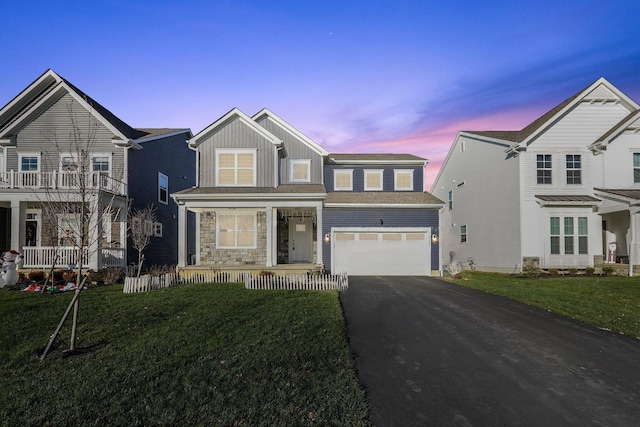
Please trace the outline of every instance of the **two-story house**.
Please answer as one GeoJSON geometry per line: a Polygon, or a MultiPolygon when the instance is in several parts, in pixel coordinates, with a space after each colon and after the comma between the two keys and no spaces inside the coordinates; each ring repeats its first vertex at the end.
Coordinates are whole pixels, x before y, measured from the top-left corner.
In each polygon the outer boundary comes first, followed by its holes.
{"type": "Polygon", "coordinates": [[[24,257],[24,268],[49,268],[53,263],[61,267],[78,262],[74,246],[83,246],[82,263],[86,268],[121,267],[136,259],[136,254],[127,254],[127,207],[140,208],[152,203],[157,207],[158,221],[154,224],[141,224],[154,232],[146,263],[176,263],[177,245],[177,207],[169,201],[169,192],[192,186],[196,182],[193,167],[194,155],[185,142],[192,136],[189,129],[134,129],[52,70],[47,70],[0,110],[0,249],[17,249],[24,257]],[[85,233],[78,233],[78,224],[84,224],[85,233]],[[78,241],[81,234],[86,235],[83,244],[78,241]]]}
{"type": "MultiPolygon", "coordinates": [[[[322,264],[327,271],[354,274],[406,274],[427,275],[439,268],[438,247],[432,238],[438,226],[438,214],[443,202],[424,191],[423,175],[427,160],[408,155],[333,155],[267,109],[251,117],[235,108],[189,140],[190,145],[197,153],[198,186],[171,194],[179,207],[178,219],[181,232],[186,226],[185,219],[189,211],[197,213],[195,266],[210,266],[218,269],[245,267],[273,268],[280,265],[299,264],[311,268],[322,264]]],[[[189,257],[183,232],[180,239],[179,265],[186,265],[189,257]]]]}
{"type": "Polygon", "coordinates": [[[605,260],[626,261],[631,257],[631,270],[638,261],[638,222],[637,207],[640,202],[640,118],[639,105],[605,79],[601,78],[518,131],[461,131],[457,136],[432,187],[432,193],[446,201],[440,232],[445,264],[455,261],[472,264],[483,270],[514,272],[528,264],[546,268],[582,268],[601,264],[605,260]]]}

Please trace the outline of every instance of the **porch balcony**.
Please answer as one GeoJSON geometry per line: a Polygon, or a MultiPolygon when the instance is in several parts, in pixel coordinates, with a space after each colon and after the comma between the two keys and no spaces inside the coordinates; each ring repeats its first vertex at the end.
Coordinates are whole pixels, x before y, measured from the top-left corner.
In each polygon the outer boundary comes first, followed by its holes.
{"type": "MultiPolygon", "coordinates": [[[[62,189],[74,190],[80,187],[80,178],[83,176],[77,172],[63,172],[59,171],[43,172],[32,172],[10,171],[8,172],[0,172],[0,189],[18,189],[41,190],[54,189],[58,190],[62,189]]],[[[122,181],[116,179],[103,172],[91,172],[86,174],[85,173],[83,186],[89,189],[106,191],[118,195],[126,195],[126,184],[122,181]]]]}
{"type": "MultiPolygon", "coordinates": [[[[50,268],[54,264],[60,268],[65,268],[71,265],[77,265],[78,259],[77,249],[73,247],[37,246],[27,246],[22,248],[21,254],[24,256],[22,267],[27,269],[42,268],[50,268]]],[[[89,253],[89,248],[85,247],[82,254],[82,267],[89,269],[98,269],[110,267],[126,267],[125,248],[99,248],[97,260],[92,260],[89,253]]]]}

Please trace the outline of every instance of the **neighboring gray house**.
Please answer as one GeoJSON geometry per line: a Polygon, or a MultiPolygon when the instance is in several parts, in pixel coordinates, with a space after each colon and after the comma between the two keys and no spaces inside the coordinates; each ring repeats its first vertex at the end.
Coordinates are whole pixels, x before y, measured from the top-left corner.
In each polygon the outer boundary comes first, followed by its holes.
{"type": "Polygon", "coordinates": [[[251,118],[234,108],[190,140],[190,145],[197,153],[198,181],[196,187],[171,194],[179,207],[180,240],[179,265],[187,265],[189,252],[186,246],[187,225],[185,220],[189,211],[197,213],[195,265],[223,269],[245,266],[270,267],[291,264],[323,265],[327,271],[353,274],[428,275],[439,268],[438,244],[432,243],[442,202],[424,191],[424,168],[428,161],[411,155],[372,154],[368,155],[349,154],[333,155],[265,108],[251,118]]]}
{"type": "Polygon", "coordinates": [[[601,78],[518,131],[463,131],[458,134],[432,187],[433,194],[448,202],[441,217],[440,235],[445,265],[457,260],[466,265],[472,260],[478,269],[509,272],[519,271],[526,263],[543,268],[583,268],[608,262],[629,264],[629,273],[640,261],[640,106],[605,79],[601,78]]]}
{"type": "Polygon", "coordinates": [[[153,203],[158,207],[158,223],[145,225],[155,232],[146,258],[147,265],[158,263],[175,264],[177,251],[177,207],[167,201],[169,192],[189,187],[196,183],[193,168],[194,155],[185,142],[192,136],[189,129],[134,129],[52,70],[47,70],[0,110],[0,246],[1,250],[14,249],[24,255],[24,268],[49,268],[58,254],[57,265],[64,266],[76,262],[72,241],[71,224],[80,211],[78,194],[80,187],[88,189],[86,210],[91,213],[90,228],[94,238],[90,239],[91,246],[83,257],[83,265],[88,268],[119,267],[136,258],[127,256],[126,206],[131,199],[134,208],[153,203]],[[55,207],[63,203],[77,206],[75,212],[60,214],[55,207]],[[82,176],[85,183],[81,187],[77,181],[82,176]]]}

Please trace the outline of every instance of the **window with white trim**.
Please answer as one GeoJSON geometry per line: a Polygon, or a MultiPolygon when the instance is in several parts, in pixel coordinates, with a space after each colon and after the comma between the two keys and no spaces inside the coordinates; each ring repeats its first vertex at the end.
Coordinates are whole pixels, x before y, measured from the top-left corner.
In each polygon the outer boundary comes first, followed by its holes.
{"type": "Polygon", "coordinates": [[[577,155],[566,155],[566,184],[581,184],[581,155],[577,155]]]}
{"type": "Polygon", "coordinates": [[[413,191],[413,181],[414,169],[394,169],[394,191],[413,191]]]}
{"type": "Polygon", "coordinates": [[[237,248],[255,248],[257,240],[257,217],[256,213],[239,212],[217,213],[216,224],[216,248],[228,248],[232,249],[237,248]]]}
{"type": "Polygon", "coordinates": [[[39,186],[40,154],[37,154],[19,154],[19,166],[20,174],[18,178],[20,186],[39,186]]]}
{"type": "Polygon", "coordinates": [[[640,153],[633,153],[633,182],[636,183],[640,183],[640,153]]]}
{"type": "Polygon", "coordinates": [[[371,169],[364,169],[364,191],[383,191],[383,169],[377,169],[373,170],[371,169]]]}
{"type": "Polygon", "coordinates": [[[167,176],[162,173],[158,172],[158,201],[164,204],[168,204],[168,196],[169,192],[168,183],[169,180],[167,176]]]}
{"type": "Polygon", "coordinates": [[[290,162],[290,182],[310,182],[310,169],[311,159],[291,159],[290,162]]]}
{"type": "Polygon", "coordinates": [[[552,184],[552,156],[549,154],[538,154],[536,157],[537,184],[552,184]]]}
{"type": "Polygon", "coordinates": [[[154,222],[153,225],[153,236],[156,237],[162,237],[163,235],[163,224],[159,222],[154,222]]]}
{"type": "Polygon", "coordinates": [[[216,182],[218,186],[256,186],[256,149],[218,149],[216,152],[216,182]]]}
{"type": "Polygon", "coordinates": [[[572,255],[576,254],[583,255],[588,255],[588,217],[577,217],[567,216],[563,217],[553,216],[550,219],[550,253],[553,255],[572,255]]]}
{"type": "Polygon", "coordinates": [[[39,171],[40,156],[32,155],[20,155],[20,172],[35,172],[39,171]]]}
{"type": "Polygon", "coordinates": [[[449,190],[448,193],[448,209],[451,210],[453,209],[453,190],[449,190]]]}
{"type": "Polygon", "coordinates": [[[467,238],[467,225],[461,225],[460,228],[460,243],[464,243],[468,241],[467,238]]]}
{"type": "Polygon", "coordinates": [[[334,191],[351,191],[353,188],[353,169],[334,169],[334,191]]]}
{"type": "Polygon", "coordinates": [[[92,157],[92,171],[95,172],[108,173],[110,170],[110,156],[106,155],[96,155],[92,157]]]}

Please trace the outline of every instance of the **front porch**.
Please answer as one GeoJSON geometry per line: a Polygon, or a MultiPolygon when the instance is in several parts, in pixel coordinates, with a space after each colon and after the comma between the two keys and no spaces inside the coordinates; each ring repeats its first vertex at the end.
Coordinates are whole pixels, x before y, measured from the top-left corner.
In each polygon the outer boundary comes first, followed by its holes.
{"type": "MultiPolygon", "coordinates": [[[[22,267],[26,269],[46,269],[54,266],[60,268],[78,265],[78,249],[73,247],[35,246],[24,246],[20,252],[24,257],[22,267]]],[[[82,268],[91,269],[122,267],[126,265],[126,254],[124,248],[99,248],[97,252],[96,257],[92,257],[88,247],[84,247],[80,256],[82,268]]]]}

